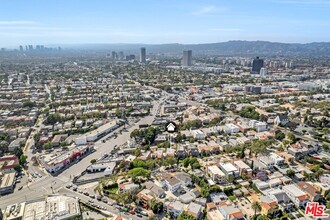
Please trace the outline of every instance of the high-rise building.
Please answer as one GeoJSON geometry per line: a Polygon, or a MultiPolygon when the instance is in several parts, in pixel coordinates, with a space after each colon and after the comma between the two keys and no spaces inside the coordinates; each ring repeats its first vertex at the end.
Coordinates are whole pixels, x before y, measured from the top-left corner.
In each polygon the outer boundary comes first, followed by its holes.
{"type": "Polygon", "coordinates": [[[20,44],[19,49],[22,53],[23,51],[24,50],[22,45],[21,46],[20,44]]]}
{"type": "Polygon", "coordinates": [[[183,51],[183,56],[182,65],[185,66],[191,66],[192,64],[192,50],[187,50],[183,51]]]}
{"type": "Polygon", "coordinates": [[[116,52],[114,51],[112,51],[112,58],[113,60],[117,60],[118,56],[116,52]]]}
{"type": "Polygon", "coordinates": [[[125,56],[124,58],[124,53],[125,52],[121,51],[119,53],[119,58],[120,60],[124,60],[125,56]]]}
{"type": "Polygon", "coordinates": [[[259,74],[261,69],[262,68],[264,64],[264,60],[263,59],[259,59],[259,57],[255,57],[257,58],[253,60],[252,65],[252,69],[251,74],[259,74]]]}
{"type": "Polygon", "coordinates": [[[262,67],[260,70],[260,76],[266,76],[268,72],[266,68],[262,67]]]}
{"type": "Polygon", "coordinates": [[[146,61],[146,48],[142,47],[140,50],[140,58],[139,56],[140,59],[140,63],[145,63],[146,61]]]}

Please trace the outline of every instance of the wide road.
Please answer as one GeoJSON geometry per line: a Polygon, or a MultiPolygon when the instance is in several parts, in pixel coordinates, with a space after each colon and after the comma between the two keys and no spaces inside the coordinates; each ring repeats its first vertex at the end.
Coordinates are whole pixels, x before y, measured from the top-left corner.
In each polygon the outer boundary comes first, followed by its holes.
{"type": "MultiPolygon", "coordinates": [[[[100,205],[101,206],[106,207],[107,211],[106,209],[105,212],[109,212],[113,214],[120,215],[126,219],[137,219],[135,220],[147,219],[146,217],[142,216],[142,218],[138,217],[135,215],[126,215],[125,213],[121,212],[116,208],[95,199],[93,199],[94,204],[100,205]]],[[[72,189],[63,188],[61,189],[60,189],[58,193],[62,195],[70,196],[79,198],[81,202],[87,203],[91,198],[85,195],[71,190],[72,189]]]]}
{"type": "Polygon", "coordinates": [[[153,101],[153,107],[151,111],[151,115],[146,116],[142,118],[125,132],[124,131],[118,135],[116,139],[113,138],[108,141],[104,143],[100,140],[94,144],[96,151],[93,153],[85,157],[80,161],[72,165],[65,170],[57,176],[53,176],[49,174],[38,179],[38,181],[30,183],[21,190],[4,196],[0,197],[0,208],[3,209],[8,205],[20,202],[27,201],[35,199],[42,198],[50,194],[55,193],[62,189],[67,183],[71,182],[73,177],[78,175],[86,169],[92,159],[96,159],[102,157],[103,155],[112,151],[115,145],[119,146],[123,144],[130,138],[130,134],[134,129],[138,128],[140,124],[151,124],[155,118],[156,113],[159,106],[159,101],[153,101]]]}

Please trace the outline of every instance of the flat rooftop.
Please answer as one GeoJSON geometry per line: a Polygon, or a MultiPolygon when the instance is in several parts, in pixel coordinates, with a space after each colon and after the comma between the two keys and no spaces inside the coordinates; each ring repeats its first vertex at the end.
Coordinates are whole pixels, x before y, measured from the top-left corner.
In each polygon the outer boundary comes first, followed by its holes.
{"type": "Polygon", "coordinates": [[[8,173],[4,175],[1,182],[0,189],[12,186],[14,183],[15,179],[15,175],[16,173],[14,172],[12,173],[8,173]]]}

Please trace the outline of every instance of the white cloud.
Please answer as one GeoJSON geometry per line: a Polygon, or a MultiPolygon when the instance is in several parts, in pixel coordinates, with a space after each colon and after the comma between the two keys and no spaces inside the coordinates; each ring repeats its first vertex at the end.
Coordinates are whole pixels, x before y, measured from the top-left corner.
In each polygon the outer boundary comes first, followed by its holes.
{"type": "Polygon", "coordinates": [[[35,22],[31,21],[0,21],[0,25],[32,25],[36,24],[35,22]]]}
{"type": "Polygon", "coordinates": [[[194,15],[205,15],[213,13],[219,11],[219,8],[218,8],[214,6],[210,5],[211,6],[205,6],[196,11],[191,14],[194,15]]]}

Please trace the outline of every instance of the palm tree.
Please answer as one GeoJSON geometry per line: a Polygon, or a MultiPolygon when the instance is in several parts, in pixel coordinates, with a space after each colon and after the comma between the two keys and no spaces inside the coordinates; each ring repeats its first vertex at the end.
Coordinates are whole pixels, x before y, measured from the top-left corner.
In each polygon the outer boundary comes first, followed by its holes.
{"type": "Polygon", "coordinates": [[[252,205],[252,209],[253,209],[255,213],[254,214],[254,219],[256,219],[256,213],[261,211],[262,207],[261,209],[261,206],[259,202],[253,202],[252,205]]]}

